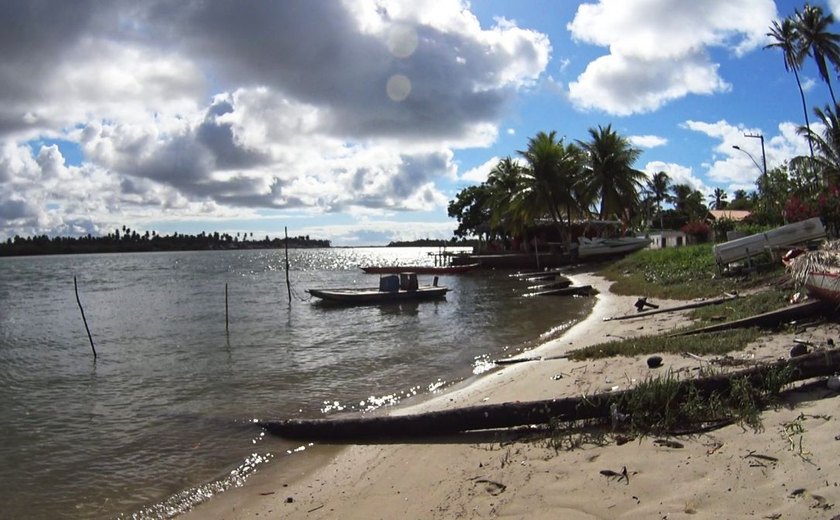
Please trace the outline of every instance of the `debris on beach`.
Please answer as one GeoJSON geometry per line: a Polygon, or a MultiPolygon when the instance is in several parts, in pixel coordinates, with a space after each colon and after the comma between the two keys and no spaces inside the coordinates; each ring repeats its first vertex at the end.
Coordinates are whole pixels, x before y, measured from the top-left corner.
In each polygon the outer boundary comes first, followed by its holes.
{"type": "Polygon", "coordinates": [[[629,486],[629,474],[625,465],[623,467],[621,472],[617,472],[608,469],[600,471],[600,474],[612,479],[619,481],[624,480],[629,486]]]}

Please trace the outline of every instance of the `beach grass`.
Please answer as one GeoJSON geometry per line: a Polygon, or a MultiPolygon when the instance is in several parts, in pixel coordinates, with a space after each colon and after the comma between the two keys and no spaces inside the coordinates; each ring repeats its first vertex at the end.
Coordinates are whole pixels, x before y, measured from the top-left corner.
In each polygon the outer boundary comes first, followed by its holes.
{"type": "Polygon", "coordinates": [[[723,276],[715,262],[711,244],[700,244],[682,247],[640,251],[605,266],[597,273],[613,282],[610,291],[622,295],[641,295],[653,298],[688,299],[719,296],[725,293],[741,292],[763,286],[785,274],[781,263],[765,265],[765,269],[742,276],[723,276]]]}
{"type": "Polygon", "coordinates": [[[635,338],[619,339],[590,346],[570,351],[568,355],[570,359],[577,360],[596,359],[614,357],[631,357],[635,356],[668,353],[679,354],[687,352],[700,356],[711,355],[721,355],[734,351],[742,350],[749,344],[757,340],[762,334],[760,329],[753,327],[709,334],[676,337],[669,335],[643,336],[635,338]]]}

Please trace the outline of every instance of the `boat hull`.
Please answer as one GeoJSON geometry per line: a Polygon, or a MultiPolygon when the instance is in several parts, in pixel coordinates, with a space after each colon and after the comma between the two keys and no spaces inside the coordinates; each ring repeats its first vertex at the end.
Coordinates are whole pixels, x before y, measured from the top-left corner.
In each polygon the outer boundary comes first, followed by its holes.
{"type": "Polygon", "coordinates": [[[374,266],[360,267],[363,271],[369,274],[396,274],[408,272],[419,274],[428,274],[432,275],[447,274],[456,274],[469,272],[479,267],[479,262],[470,264],[445,266],[374,266]]]}
{"type": "Polygon", "coordinates": [[[810,272],[804,285],[810,295],[818,299],[831,302],[836,304],[840,304],[840,273],[820,272],[810,272]]]}
{"type": "Polygon", "coordinates": [[[429,300],[443,298],[446,294],[449,288],[441,286],[422,286],[413,290],[381,291],[376,288],[354,289],[309,289],[307,293],[326,302],[350,305],[359,305],[400,302],[429,300]]]}
{"type": "Polygon", "coordinates": [[[581,240],[578,250],[578,254],[579,258],[583,259],[615,255],[622,255],[637,251],[648,247],[650,243],[650,239],[646,238],[632,237],[625,237],[616,239],[593,239],[581,240]]]}

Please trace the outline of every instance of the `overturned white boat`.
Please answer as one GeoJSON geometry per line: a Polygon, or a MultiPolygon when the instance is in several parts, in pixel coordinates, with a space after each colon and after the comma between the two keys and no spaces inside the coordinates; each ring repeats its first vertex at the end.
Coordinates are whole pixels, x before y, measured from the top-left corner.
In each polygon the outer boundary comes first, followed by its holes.
{"type": "Polygon", "coordinates": [[[826,233],[820,218],[816,217],[810,219],[786,225],[764,232],[728,241],[714,246],[714,255],[718,266],[722,268],[731,263],[741,261],[762,253],[782,249],[820,239],[825,238],[826,233]]]}

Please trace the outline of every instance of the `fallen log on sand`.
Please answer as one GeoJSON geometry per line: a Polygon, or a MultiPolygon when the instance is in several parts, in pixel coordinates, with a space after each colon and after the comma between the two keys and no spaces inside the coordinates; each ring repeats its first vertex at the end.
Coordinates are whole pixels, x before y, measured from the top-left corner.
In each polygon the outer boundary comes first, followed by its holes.
{"type": "Polygon", "coordinates": [[[682,336],[726,330],[737,328],[757,326],[776,326],[783,322],[812,317],[816,315],[832,308],[832,306],[820,300],[814,300],[803,303],[793,305],[780,309],[764,313],[733,321],[721,323],[687,331],[674,333],[672,337],[682,336]]]}
{"type": "Polygon", "coordinates": [[[697,308],[706,306],[722,304],[738,297],[736,295],[724,297],[696,302],[672,307],[655,309],[634,314],[623,315],[603,318],[603,321],[609,321],[620,320],[644,317],[657,314],[677,311],[697,308]]]}
{"type": "MultiPolygon", "coordinates": [[[[485,405],[408,415],[362,416],[313,419],[292,419],[259,422],[261,426],[273,434],[287,438],[332,440],[389,439],[454,434],[466,431],[496,429],[538,424],[547,424],[554,421],[564,422],[609,417],[611,404],[616,403],[620,406],[635,389],[625,391],[529,402],[519,402],[485,405]]],[[[743,377],[753,386],[760,386],[769,375],[787,367],[792,369],[789,382],[831,375],[840,368],[840,348],[805,355],[764,365],[760,365],[741,371],[679,382],[681,394],[685,394],[692,385],[704,396],[714,391],[725,392],[731,387],[733,379],[743,377]]]]}

